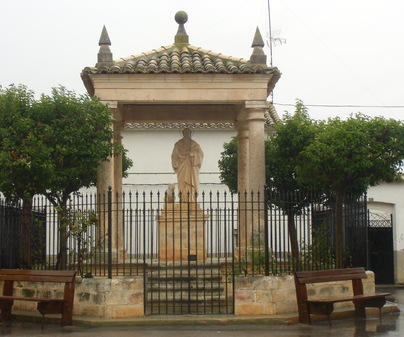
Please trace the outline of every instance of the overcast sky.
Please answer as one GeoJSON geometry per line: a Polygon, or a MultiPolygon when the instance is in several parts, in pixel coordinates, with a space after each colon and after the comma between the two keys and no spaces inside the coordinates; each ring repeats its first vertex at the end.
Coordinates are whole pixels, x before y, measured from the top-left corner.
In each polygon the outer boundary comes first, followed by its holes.
{"type": "MultiPolygon", "coordinates": [[[[186,10],[189,18],[185,28],[189,36],[190,44],[230,56],[248,59],[252,53],[251,44],[257,25],[265,39],[269,31],[268,0],[71,0],[0,0],[0,85],[25,84],[37,94],[50,93],[51,88],[60,85],[79,93],[86,92],[79,74],[84,67],[95,65],[99,48],[98,43],[103,25],[106,25],[112,44],[111,49],[114,59],[138,54],[173,43],[178,26],[173,17],[178,10],[186,10]]],[[[272,48],[272,65],[278,67],[282,75],[274,91],[274,102],[280,116],[287,110],[293,113],[295,100],[300,98],[308,106],[310,117],[317,119],[339,116],[344,117],[359,111],[370,116],[383,116],[387,118],[404,119],[404,0],[270,0],[272,33],[275,39],[285,39],[286,43],[272,48]],[[320,105],[337,106],[332,108],[320,105]]],[[[270,65],[270,51],[267,46],[265,50],[270,65]]]]}

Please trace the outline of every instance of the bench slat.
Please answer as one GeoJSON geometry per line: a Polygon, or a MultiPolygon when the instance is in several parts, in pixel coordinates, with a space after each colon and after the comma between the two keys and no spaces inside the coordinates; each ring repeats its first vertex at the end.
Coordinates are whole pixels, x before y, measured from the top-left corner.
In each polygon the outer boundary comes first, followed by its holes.
{"type": "Polygon", "coordinates": [[[334,303],[351,301],[360,300],[365,300],[369,299],[382,298],[391,295],[390,293],[374,293],[376,294],[365,295],[361,295],[353,296],[328,298],[314,299],[316,298],[305,300],[306,303],[334,303]]]}
{"type": "Polygon", "coordinates": [[[50,275],[61,276],[59,275],[68,276],[73,276],[77,273],[74,271],[65,271],[59,270],[61,271],[49,270],[35,270],[15,269],[0,269],[0,274],[19,275],[50,275]]]}
{"type": "Polygon", "coordinates": [[[74,282],[76,273],[75,271],[60,271],[38,270],[22,270],[4,269],[0,269],[0,280],[7,281],[23,281],[42,282],[46,282],[69,283],[74,282]]]}
{"type": "Polygon", "coordinates": [[[3,300],[9,300],[20,301],[24,301],[43,302],[54,302],[52,301],[59,302],[65,302],[65,300],[63,299],[59,299],[41,298],[31,298],[25,297],[7,296],[0,296],[0,301],[3,300]]]}
{"type": "Polygon", "coordinates": [[[336,281],[343,281],[357,279],[362,279],[367,278],[366,272],[365,272],[364,268],[349,268],[345,269],[325,270],[316,271],[312,271],[296,272],[295,275],[297,279],[300,284],[312,283],[316,283],[336,281]]]}
{"type": "Polygon", "coordinates": [[[367,278],[366,273],[362,274],[350,274],[330,275],[314,276],[301,278],[303,277],[298,277],[299,284],[316,283],[328,282],[341,281],[347,281],[357,279],[362,279],[367,278]]]}
{"type": "Polygon", "coordinates": [[[1,275],[0,273],[0,280],[5,281],[14,281],[41,282],[45,282],[66,283],[70,283],[74,282],[74,277],[68,276],[64,276],[56,277],[53,275],[48,275],[50,276],[44,275],[1,275]]]}

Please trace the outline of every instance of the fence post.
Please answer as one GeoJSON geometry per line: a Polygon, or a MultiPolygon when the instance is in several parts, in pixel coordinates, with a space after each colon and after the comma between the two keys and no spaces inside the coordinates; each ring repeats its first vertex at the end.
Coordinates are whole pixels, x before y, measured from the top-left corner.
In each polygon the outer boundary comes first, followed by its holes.
{"type": "Polygon", "coordinates": [[[370,223],[369,222],[370,218],[369,217],[369,212],[368,205],[367,192],[365,192],[363,196],[364,200],[364,207],[365,221],[365,237],[366,257],[366,269],[369,269],[370,267],[370,259],[369,242],[369,238],[368,236],[370,223]]]}
{"type": "Polygon", "coordinates": [[[266,186],[264,189],[264,224],[265,248],[264,253],[265,251],[265,275],[269,277],[270,271],[270,265],[269,258],[270,260],[269,253],[269,234],[268,213],[268,201],[269,203],[268,196],[268,189],[266,186]]]}
{"type": "Polygon", "coordinates": [[[107,201],[108,205],[107,210],[108,208],[108,236],[107,234],[108,240],[108,279],[112,279],[112,189],[113,188],[109,187],[107,201]]]}

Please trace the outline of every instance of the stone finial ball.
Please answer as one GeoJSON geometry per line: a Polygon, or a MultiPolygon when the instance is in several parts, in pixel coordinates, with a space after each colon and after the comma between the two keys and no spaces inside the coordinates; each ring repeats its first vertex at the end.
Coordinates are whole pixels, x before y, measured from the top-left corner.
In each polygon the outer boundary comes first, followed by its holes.
{"type": "Polygon", "coordinates": [[[178,11],[175,15],[175,19],[178,24],[185,24],[187,22],[188,18],[188,14],[184,11],[178,11]]]}

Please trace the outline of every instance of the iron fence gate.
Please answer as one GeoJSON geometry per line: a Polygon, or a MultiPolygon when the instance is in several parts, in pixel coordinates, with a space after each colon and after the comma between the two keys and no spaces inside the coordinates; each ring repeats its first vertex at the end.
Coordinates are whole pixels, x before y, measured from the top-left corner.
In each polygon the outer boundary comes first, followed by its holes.
{"type": "Polygon", "coordinates": [[[393,240],[393,220],[391,214],[385,213],[369,212],[368,243],[369,241],[369,267],[375,274],[375,280],[376,284],[394,284],[394,263],[393,240]]]}
{"type": "MultiPolygon", "coordinates": [[[[150,223],[146,223],[147,230],[143,230],[144,243],[147,248],[144,253],[147,258],[147,270],[145,274],[145,314],[234,314],[234,296],[233,249],[234,245],[232,236],[235,226],[235,215],[229,207],[233,206],[233,202],[220,201],[210,194],[205,201],[205,194],[199,202],[162,202],[157,209],[148,216],[150,223]]],[[[138,224],[142,221],[136,220],[131,224],[138,224]]],[[[131,228],[131,231],[140,229],[131,228]]]]}

